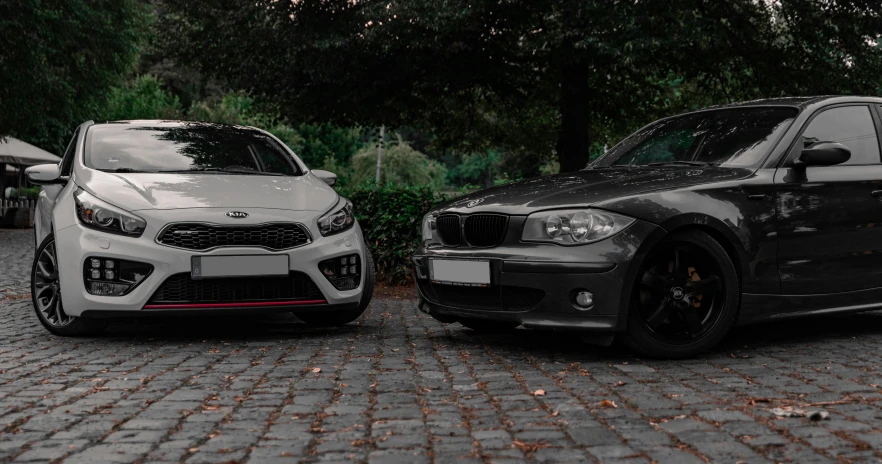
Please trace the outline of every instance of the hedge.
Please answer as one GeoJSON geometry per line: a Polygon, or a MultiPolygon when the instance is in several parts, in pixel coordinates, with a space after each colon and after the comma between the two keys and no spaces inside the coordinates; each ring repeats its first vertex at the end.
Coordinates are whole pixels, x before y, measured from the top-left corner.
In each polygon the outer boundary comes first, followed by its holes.
{"type": "Polygon", "coordinates": [[[410,258],[415,249],[419,246],[421,238],[421,219],[434,206],[447,200],[446,195],[438,194],[430,187],[413,187],[390,184],[378,186],[372,182],[357,186],[337,189],[340,194],[350,199],[354,206],[355,215],[363,230],[377,266],[378,279],[387,284],[403,284],[409,281],[411,264],[410,258]]]}

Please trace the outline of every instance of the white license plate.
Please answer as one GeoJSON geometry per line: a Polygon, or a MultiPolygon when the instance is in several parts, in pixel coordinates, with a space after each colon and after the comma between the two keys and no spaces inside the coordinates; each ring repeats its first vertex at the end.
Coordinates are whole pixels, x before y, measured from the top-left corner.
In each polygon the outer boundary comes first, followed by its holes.
{"type": "Polygon", "coordinates": [[[464,285],[485,286],[490,284],[490,261],[469,260],[430,259],[429,263],[430,267],[430,279],[438,283],[449,284],[464,285]]]}
{"type": "Polygon", "coordinates": [[[289,272],[289,255],[242,255],[240,256],[195,256],[191,258],[191,274],[194,279],[204,278],[231,277],[274,276],[286,276],[289,272]]]}

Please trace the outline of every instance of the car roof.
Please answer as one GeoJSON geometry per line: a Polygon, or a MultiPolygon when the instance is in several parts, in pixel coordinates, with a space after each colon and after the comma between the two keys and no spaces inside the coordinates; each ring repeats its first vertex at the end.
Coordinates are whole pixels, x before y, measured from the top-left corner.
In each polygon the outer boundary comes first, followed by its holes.
{"type": "Polygon", "coordinates": [[[882,98],[869,96],[822,95],[818,96],[788,97],[761,99],[710,106],[704,110],[731,108],[750,107],[785,106],[790,106],[804,109],[822,104],[835,103],[857,102],[876,103],[882,103],[882,98]]]}
{"type": "Polygon", "coordinates": [[[93,121],[92,125],[130,125],[136,127],[171,127],[196,126],[216,128],[220,130],[227,129],[248,130],[252,130],[259,133],[261,131],[255,127],[230,124],[208,122],[196,121],[174,120],[145,120],[119,120],[93,121]]]}

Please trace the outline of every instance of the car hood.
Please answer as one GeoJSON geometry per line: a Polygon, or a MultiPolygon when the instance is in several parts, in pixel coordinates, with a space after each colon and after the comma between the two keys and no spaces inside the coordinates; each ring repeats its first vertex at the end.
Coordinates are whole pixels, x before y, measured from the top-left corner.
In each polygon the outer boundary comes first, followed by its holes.
{"type": "Polygon", "coordinates": [[[140,173],[110,173],[87,169],[76,180],[78,185],[97,197],[121,208],[131,211],[151,209],[222,208],[260,208],[326,212],[337,202],[338,194],[322,180],[310,173],[295,177],[205,173],[187,174],[140,173]]]}
{"type": "Polygon", "coordinates": [[[588,170],[529,179],[483,190],[466,195],[440,207],[436,211],[468,214],[478,212],[494,212],[508,214],[526,214],[543,209],[590,206],[609,200],[645,193],[737,179],[750,175],[752,170],[739,168],[660,166],[588,170]]]}

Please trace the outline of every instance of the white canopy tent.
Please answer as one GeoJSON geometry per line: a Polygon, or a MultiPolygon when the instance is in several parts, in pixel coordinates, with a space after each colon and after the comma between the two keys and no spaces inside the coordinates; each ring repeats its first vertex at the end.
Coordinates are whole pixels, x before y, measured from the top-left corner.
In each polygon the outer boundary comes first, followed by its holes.
{"type": "Polygon", "coordinates": [[[61,161],[60,157],[27,143],[12,137],[0,138],[0,163],[4,163],[21,166],[29,166],[41,164],[55,163],[56,164],[61,161]]]}

